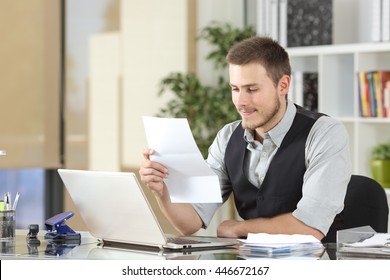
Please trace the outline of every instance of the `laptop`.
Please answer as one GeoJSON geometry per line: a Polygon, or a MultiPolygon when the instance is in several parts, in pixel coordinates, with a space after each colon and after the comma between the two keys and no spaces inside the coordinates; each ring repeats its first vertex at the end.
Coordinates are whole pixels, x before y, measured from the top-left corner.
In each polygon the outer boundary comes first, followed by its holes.
{"type": "Polygon", "coordinates": [[[92,236],[93,236],[108,246],[120,247],[124,246],[133,245],[139,247],[153,248],[157,250],[170,249],[178,250],[199,249],[206,249],[212,247],[225,247],[238,244],[238,240],[225,238],[192,236],[188,237],[175,237],[164,233],[160,224],[135,174],[130,172],[114,172],[64,169],[58,169],[59,174],[74,203],[92,236]]]}

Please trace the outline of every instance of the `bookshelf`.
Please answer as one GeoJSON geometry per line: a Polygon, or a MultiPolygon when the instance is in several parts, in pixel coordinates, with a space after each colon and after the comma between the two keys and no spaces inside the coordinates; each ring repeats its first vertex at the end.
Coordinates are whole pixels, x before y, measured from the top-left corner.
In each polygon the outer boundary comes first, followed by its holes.
{"type": "MultiPolygon", "coordinates": [[[[390,118],[366,117],[361,117],[359,110],[359,93],[357,72],[362,71],[390,70],[390,42],[376,43],[368,43],[314,46],[287,48],[291,60],[292,71],[318,72],[318,110],[342,121],[348,131],[350,139],[350,148],[353,167],[353,173],[371,177],[370,165],[371,149],[374,145],[381,142],[390,141],[390,118]]],[[[390,203],[390,189],[386,189],[389,201],[390,203]]]]}
{"type": "Polygon", "coordinates": [[[353,44],[288,48],[287,50],[290,56],[292,71],[318,72],[318,110],[341,120],[347,128],[350,138],[350,147],[353,164],[353,173],[367,176],[371,176],[370,166],[369,164],[371,147],[379,142],[390,141],[390,118],[366,118],[360,117],[359,108],[359,94],[357,76],[358,71],[390,70],[390,43],[366,43],[362,44],[353,44]]]}

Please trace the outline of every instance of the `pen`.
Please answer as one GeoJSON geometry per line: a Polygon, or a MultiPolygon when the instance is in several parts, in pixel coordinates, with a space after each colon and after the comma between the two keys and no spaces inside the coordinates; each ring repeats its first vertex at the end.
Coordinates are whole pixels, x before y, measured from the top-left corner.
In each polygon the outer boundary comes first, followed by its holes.
{"type": "Polygon", "coordinates": [[[9,197],[6,193],[4,196],[4,210],[9,210],[9,199],[8,201],[9,197]]]}
{"type": "Polygon", "coordinates": [[[13,205],[12,210],[16,210],[16,209],[20,195],[19,191],[18,193],[17,191],[13,205]]]}
{"type": "Polygon", "coordinates": [[[7,206],[6,204],[7,209],[5,210],[11,210],[11,201],[12,201],[11,197],[11,193],[9,192],[6,193],[7,199],[7,206]]]}

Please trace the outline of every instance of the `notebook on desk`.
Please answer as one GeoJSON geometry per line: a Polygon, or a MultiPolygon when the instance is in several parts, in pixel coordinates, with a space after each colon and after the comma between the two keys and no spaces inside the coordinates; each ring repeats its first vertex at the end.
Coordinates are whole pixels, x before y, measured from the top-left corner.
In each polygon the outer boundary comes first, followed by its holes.
{"type": "Polygon", "coordinates": [[[135,174],[130,172],[111,172],[80,170],[59,169],[58,172],[68,192],[86,225],[90,233],[105,244],[121,244],[152,247],[162,249],[190,249],[194,248],[199,249],[209,247],[225,247],[237,244],[238,240],[213,237],[175,237],[164,233],[160,224],[135,174]]]}

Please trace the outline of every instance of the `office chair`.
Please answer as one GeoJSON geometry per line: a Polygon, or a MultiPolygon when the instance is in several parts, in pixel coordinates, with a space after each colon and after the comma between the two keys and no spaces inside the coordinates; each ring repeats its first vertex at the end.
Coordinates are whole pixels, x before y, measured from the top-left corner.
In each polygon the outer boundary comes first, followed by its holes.
{"type": "Polygon", "coordinates": [[[370,225],[376,232],[387,233],[388,227],[388,220],[389,210],[386,193],[380,184],[371,178],[359,175],[352,175],[348,185],[344,203],[344,210],[336,216],[334,224],[332,225],[327,234],[321,241],[324,243],[335,243],[338,230],[346,229],[370,225]]]}
{"type": "Polygon", "coordinates": [[[344,204],[345,204],[343,213],[344,217],[344,220],[342,228],[345,229],[368,225],[372,227],[376,232],[387,233],[388,227],[388,218],[389,210],[386,192],[378,182],[371,178],[359,175],[352,175],[348,186],[344,204]]]}

